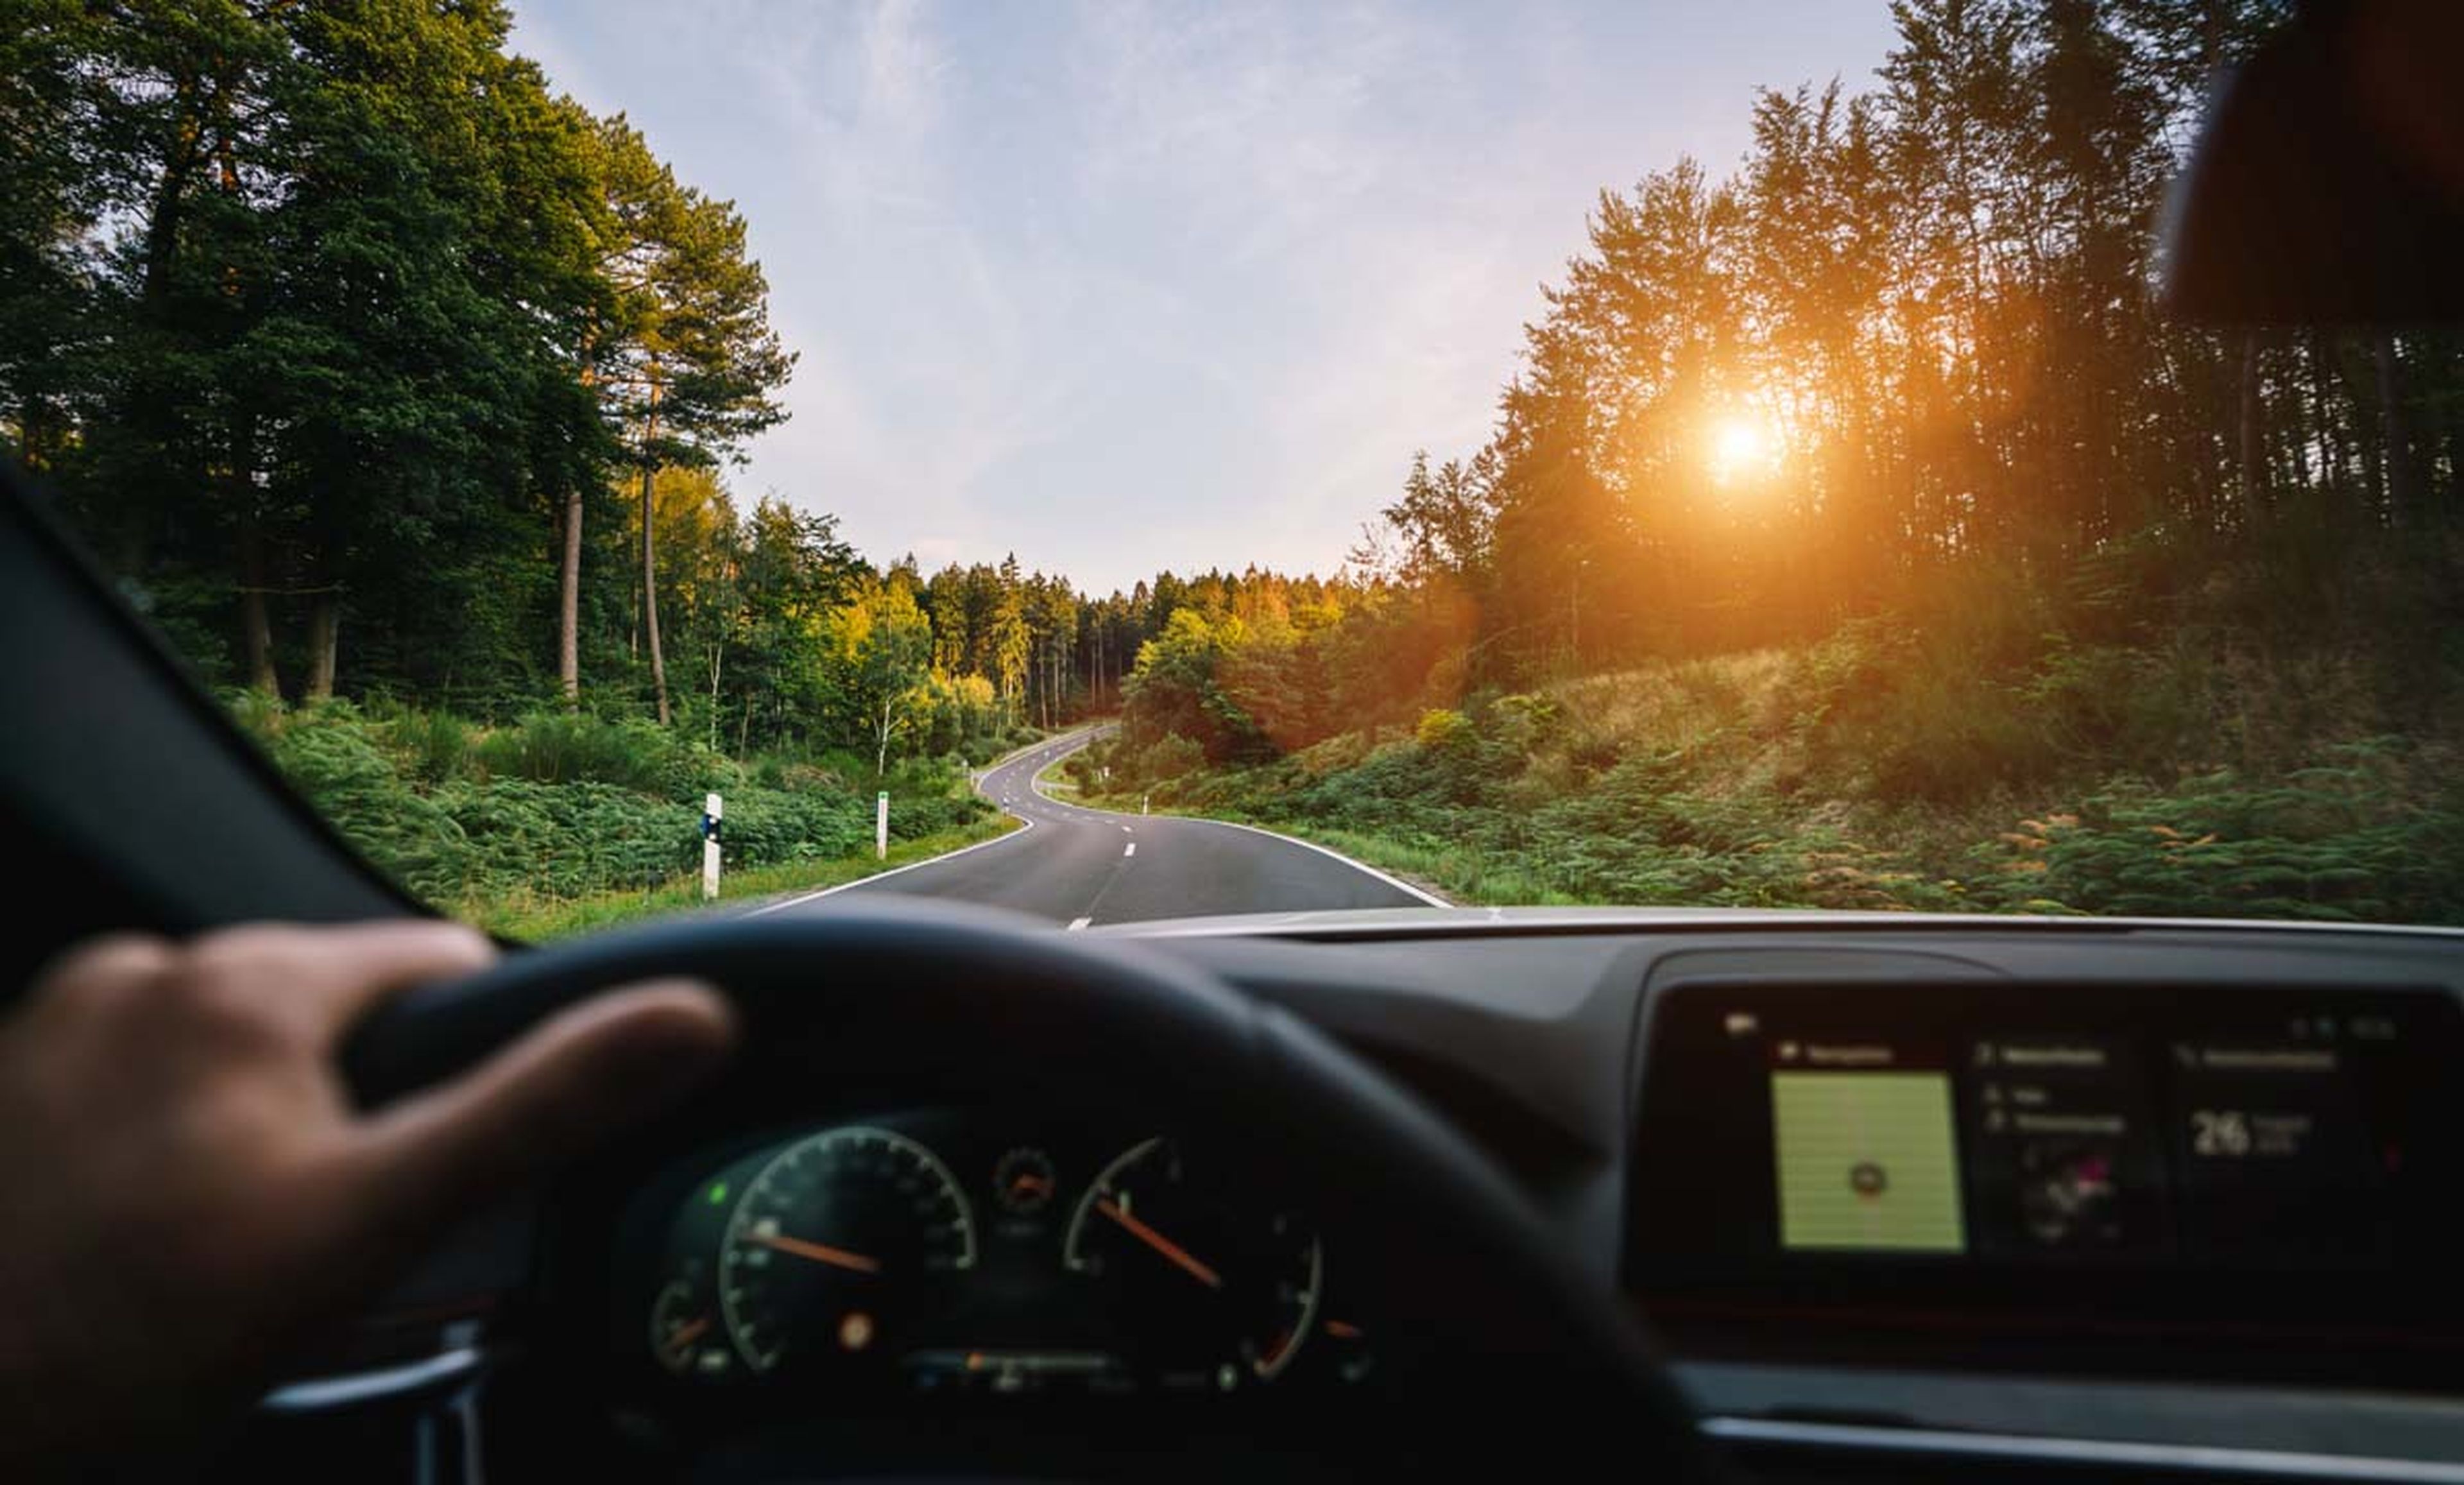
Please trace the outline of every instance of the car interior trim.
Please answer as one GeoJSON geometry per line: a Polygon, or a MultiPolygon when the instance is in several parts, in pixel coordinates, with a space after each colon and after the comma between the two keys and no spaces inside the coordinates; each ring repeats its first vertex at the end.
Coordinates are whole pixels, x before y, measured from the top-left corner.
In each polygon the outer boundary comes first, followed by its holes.
{"type": "Polygon", "coordinates": [[[457,1346],[423,1359],[364,1370],[299,1380],[277,1386],[266,1394],[258,1406],[262,1411],[289,1414],[308,1414],[346,1410],[385,1402],[397,1402],[442,1391],[475,1378],[486,1367],[487,1353],[479,1346],[457,1346]]]}
{"type": "Polygon", "coordinates": [[[1700,1421],[1703,1434],[1725,1443],[1797,1448],[1843,1453],[2083,1468],[2149,1470],[2288,1479],[2394,1482],[2404,1485],[2464,1485],[2464,1465],[2432,1461],[2158,1443],[1932,1430],[1713,1415],[1700,1421]]]}

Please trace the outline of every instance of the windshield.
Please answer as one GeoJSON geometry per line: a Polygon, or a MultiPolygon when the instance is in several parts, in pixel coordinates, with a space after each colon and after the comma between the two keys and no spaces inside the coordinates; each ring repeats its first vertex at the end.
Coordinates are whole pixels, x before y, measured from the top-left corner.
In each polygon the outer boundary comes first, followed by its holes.
{"type": "Polygon", "coordinates": [[[2464,358],[2445,334],[2202,330],[2159,312],[2150,246],[2209,84],[2287,9],[2264,0],[1943,0],[1213,8],[744,5],[679,24],[672,8],[560,0],[115,6],[19,0],[0,46],[0,430],[204,683],[368,861],[444,911],[532,938],[668,910],[794,910],[848,884],[1000,903],[1069,926],[1190,915],[1461,902],[2464,920],[2456,627],[2464,358]]]}

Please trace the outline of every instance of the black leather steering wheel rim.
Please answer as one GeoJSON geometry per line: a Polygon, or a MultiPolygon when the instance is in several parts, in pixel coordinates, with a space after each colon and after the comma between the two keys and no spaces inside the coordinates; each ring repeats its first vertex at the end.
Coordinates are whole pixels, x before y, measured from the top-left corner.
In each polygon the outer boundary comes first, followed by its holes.
{"type": "Polygon", "coordinates": [[[922,898],[853,898],[810,915],[672,920],[511,955],[485,974],[399,995],[356,1029],[343,1051],[344,1073],[363,1105],[378,1104],[472,1065],[547,1015],[613,986],[662,976],[694,975],[721,986],[739,1009],[747,1048],[892,1046],[928,1039],[942,1092],[968,1086],[1028,1053],[1055,1078],[1097,1070],[1123,1097],[1180,1121],[1233,1123],[1275,1157],[1295,1200],[1320,1203],[1334,1194],[1448,1272],[1477,1276],[1447,1295],[1431,1320],[1474,1369],[1493,1370],[1507,1428],[1529,1444],[1534,1403],[1548,1407],[1549,1452],[1560,1460],[1656,1466],[1667,1478],[1713,1479],[1716,1463],[1624,1300],[1585,1274],[1496,1164],[1417,1098],[1300,1018],[1232,988],[1191,964],[1126,940],[1062,934],[1031,919],[922,898]]]}

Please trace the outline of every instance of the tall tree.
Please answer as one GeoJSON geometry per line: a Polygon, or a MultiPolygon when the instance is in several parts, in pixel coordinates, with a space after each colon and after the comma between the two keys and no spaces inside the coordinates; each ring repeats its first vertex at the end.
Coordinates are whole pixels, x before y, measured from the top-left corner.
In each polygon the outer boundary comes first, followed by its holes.
{"type": "Polygon", "coordinates": [[[658,613],[655,521],[649,518],[656,472],[669,465],[704,465],[737,456],[742,441],[784,420],[785,410],[775,398],[796,362],[768,324],[766,277],[747,253],[745,223],[731,202],[711,198],[677,182],[670,168],[656,161],[637,132],[621,114],[602,125],[603,165],[617,233],[612,277],[627,313],[597,345],[598,380],[614,416],[625,427],[641,499],[643,616],[658,720],[667,725],[671,714],[658,613]]]}

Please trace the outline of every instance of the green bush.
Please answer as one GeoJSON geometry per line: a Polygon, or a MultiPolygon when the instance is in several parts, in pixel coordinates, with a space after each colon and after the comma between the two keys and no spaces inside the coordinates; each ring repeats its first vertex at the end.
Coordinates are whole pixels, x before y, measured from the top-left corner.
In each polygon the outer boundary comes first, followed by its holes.
{"type": "Polygon", "coordinates": [[[1476,740],[1477,733],[1472,721],[1461,712],[1448,709],[1432,709],[1423,712],[1415,728],[1415,738],[1420,746],[1434,750],[1451,750],[1470,746],[1476,740]]]}
{"type": "Polygon", "coordinates": [[[374,864],[413,892],[435,898],[451,898],[477,867],[472,846],[451,810],[413,790],[349,704],[336,703],[285,716],[266,710],[250,718],[276,765],[310,803],[374,864]]]}
{"type": "Polygon", "coordinates": [[[2077,910],[2109,914],[2322,919],[2446,922],[2464,918],[2464,802],[2454,786],[2431,777],[2397,739],[2335,748],[2327,761],[2275,781],[2252,781],[2228,768],[2191,777],[2166,790],[2140,779],[2122,779],[2088,798],[2077,811],[2026,822],[2004,838],[2012,853],[2000,868],[2043,901],[2077,910]]]}
{"type": "MultiPolygon", "coordinates": [[[[479,900],[561,898],[660,884],[697,868],[701,853],[699,820],[704,785],[721,785],[726,800],[726,860],[737,869],[849,856],[869,851],[873,835],[873,791],[848,788],[837,771],[789,760],[765,760],[747,784],[700,750],[639,724],[541,712],[473,743],[468,726],[447,714],[399,710],[378,723],[345,701],[292,711],[259,702],[242,714],[285,777],[376,867],[426,900],[449,906],[479,900]]],[[[974,822],[993,811],[987,801],[956,793],[953,773],[936,764],[917,764],[892,771],[892,836],[909,840],[974,822]]]]}
{"type": "Polygon", "coordinates": [[[469,724],[450,713],[411,709],[391,720],[388,725],[389,742],[406,757],[406,765],[413,777],[426,784],[435,784],[464,774],[476,761],[475,743],[469,724]]]}
{"type": "Polygon", "coordinates": [[[1192,774],[1204,766],[1206,760],[1203,744],[1177,734],[1168,734],[1134,754],[1130,762],[1128,771],[1132,781],[1146,785],[1165,785],[1192,774]]]}
{"type": "Polygon", "coordinates": [[[539,711],[525,715],[515,724],[489,732],[474,749],[477,762],[491,775],[551,784],[588,782],[611,784],[648,793],[675,797],[727,785],[734,770],[725,759],[644,720],[609,720],[582,713],[539,711]]]}

